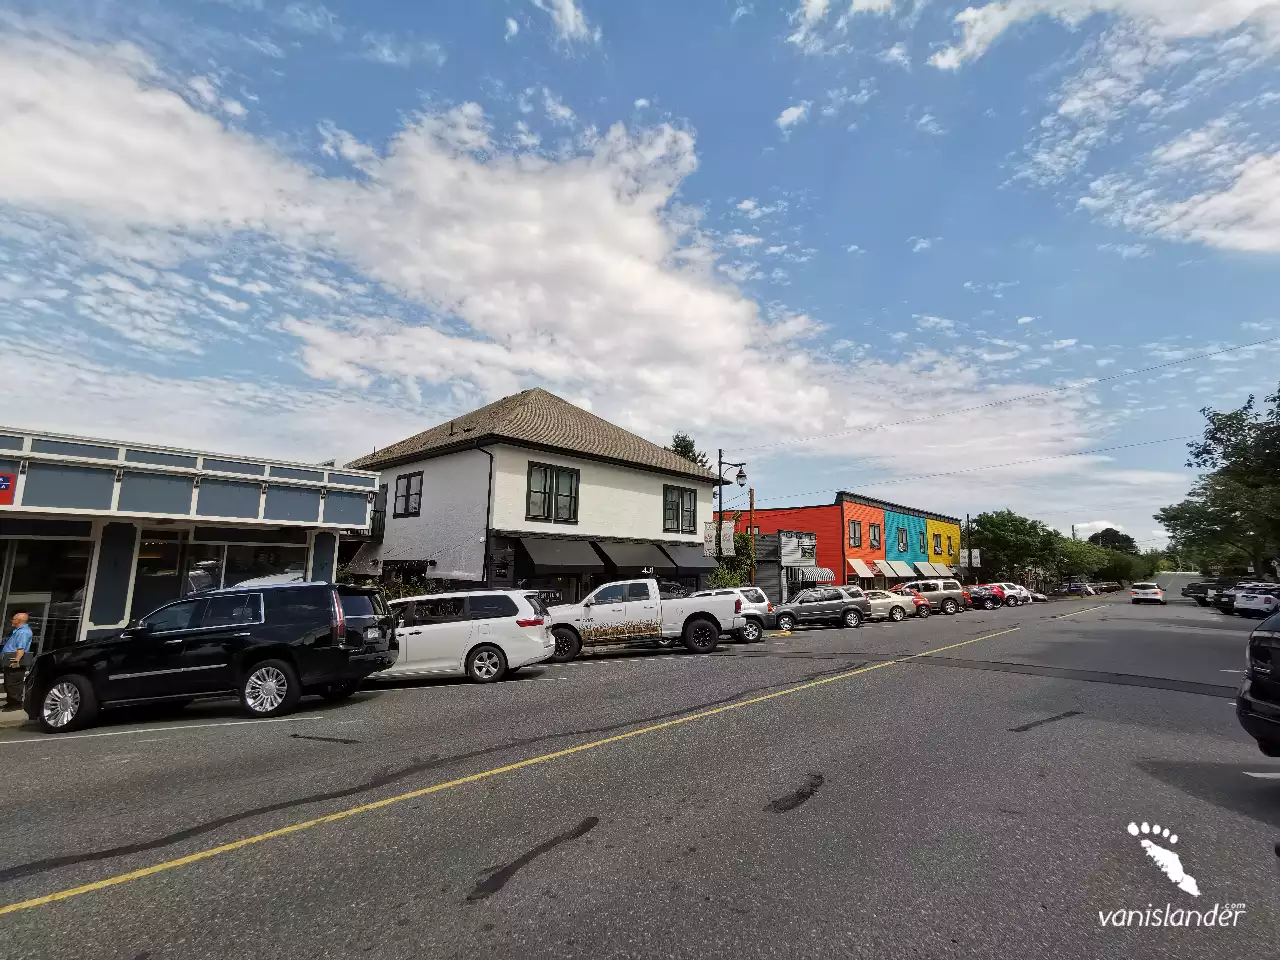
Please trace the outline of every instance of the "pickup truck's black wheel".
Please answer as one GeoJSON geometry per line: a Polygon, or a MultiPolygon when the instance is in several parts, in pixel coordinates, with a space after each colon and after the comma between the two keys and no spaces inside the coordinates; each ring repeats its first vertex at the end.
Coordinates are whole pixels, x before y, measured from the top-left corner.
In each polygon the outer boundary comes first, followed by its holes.
{"type": "Polygon", "coordinates": [[[795,620],[793,616],[789,614],[780,614],[777,619],[777,626],[780,631],[788,632],[794,629],[795,625],[795,620]]]}
{"type": "Polygon", "coordinates": [[[709,653],[715,650],[718,643],[720,630],[718,626],[712,621],[703,617],[695,617],[686,623],[683,633],[683,643],[688,650],[695,653],[709,653]]]}
{"type": "Polygon", "coordinates": [[[253,664],[245,670],[240,685],[240,699],[245,710],[254,716],[265,717],[286,714],[294,708],[301,696],[301,687],[295,670],[287,661],[276,659],[269,659],[253,664]]]}
{"type": "Polygon", "coordinates": [[[900,622],[904,620],[906,616],[905,608],[896,605],[890,609],[889,618],[895,622],[900,622]]]}
{"type": "Polygon", "coordinates": [[[751,619],[747,619],[742,627],[738,632],[739,639],[743,642],[748,643],[753,643],[757,642],[762,638],[763,632],[763,627],[758,621],[751,619]]]}
{"type": "Polygon", "coordinates": [[[84,727],[93,721],[97,713],[97,699],[91,684],[87,678],[78,674],[68,674],[59,677],[49,684],[39,702],[37,720],[46,733],[63,733],[84,727]]]}
{"type": "Polygon", "coordinates": [[[843,613],[842,620],[844,627],[851,628],[856,628],[860,627],[862,620],[860,611],[855,608],[850,608],[843,613]]]}
{"type": "Polygon", "coordinates": [[[955,615],[958,611],[958,606],[955,600],[947,597],[943,602],[941,606],[942,612],[947,615],[955,615]]]}
{"type": "Polygon", "coordinates": [[[552,632],[555,642],[555,651],[550,660],[556,663],[563,663],[571,661],[577,657],[581,649],[581,641],[576,632],[567,627],[555,627],[552,632]]]}

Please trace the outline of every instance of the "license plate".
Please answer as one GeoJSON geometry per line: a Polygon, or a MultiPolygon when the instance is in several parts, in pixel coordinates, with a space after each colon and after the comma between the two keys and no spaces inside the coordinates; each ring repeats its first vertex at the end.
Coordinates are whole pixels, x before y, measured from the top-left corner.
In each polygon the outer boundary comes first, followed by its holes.
{"type": "Polygon", "coordinates": [[[365,636],[367,642],[379,642],[382,638],[382,634],[380,628],[367,628],[365,636]]]}

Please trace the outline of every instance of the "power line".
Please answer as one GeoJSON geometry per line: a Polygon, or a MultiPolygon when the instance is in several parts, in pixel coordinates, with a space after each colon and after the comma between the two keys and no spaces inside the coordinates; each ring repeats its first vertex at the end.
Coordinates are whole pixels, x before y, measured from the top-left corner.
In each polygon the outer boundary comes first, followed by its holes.
{"type": "MultiPolygon", "coordinates": [[[[1118,450],[1196,438],[1197,434],[1179,436],[1115,446],[1041,457],[992,465],[973,467],[930,474],[857,484],[860,489],[868,487],[922,480],[980,471],[996,469],[1051,460],[1089,455],[1118,450]]],[[[830,492],[841,488],[827,488],[820,490],[784,493],[760,499],[773,500],[781,497],[800,496],[830,492]]]]}
{"type": "Polygon", "coordinates": [[[1203,359],[1270,343],[1280,341],[1280,337],[1273,337],[1143,368],[1098,378],[1094,378],[1082,383],[1075,383],[1034,393],[897,421],[859,427],[827,434],[793,438],[769,444],[733,449],[734,454],[843,436],[932,420],[1061,393],[1203,359]]]}

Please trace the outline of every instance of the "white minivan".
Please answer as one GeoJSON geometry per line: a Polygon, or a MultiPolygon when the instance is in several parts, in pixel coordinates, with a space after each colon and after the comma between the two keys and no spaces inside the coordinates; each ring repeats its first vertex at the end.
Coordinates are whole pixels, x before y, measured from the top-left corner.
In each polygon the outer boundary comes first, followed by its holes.
{"type": "Polygon", "coordinates": [[[487,590],[445,593],[397,599],[388,604],[397,619],[398,659],[392,667],[378,674],[379,678],[454,675],[464,675],[479,683],[495,682],[511,671],[549,659],[556,651],[547,610],[535,593],[522,591],[487,590]]]}

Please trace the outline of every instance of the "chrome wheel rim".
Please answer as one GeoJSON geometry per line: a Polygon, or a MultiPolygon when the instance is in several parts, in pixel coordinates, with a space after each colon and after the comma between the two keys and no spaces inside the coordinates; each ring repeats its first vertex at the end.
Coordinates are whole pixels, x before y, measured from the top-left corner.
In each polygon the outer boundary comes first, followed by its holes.
{"type": "Polygon", "coordinates": [[[81,708],[81,694],[75,685],[67,680],[54,685],[47,693],[42,706],[42,714],[46,723],[55,728],[63,728],[73,720],[81,708]]]}
{"type": "Polygon", "coordinates": [[[794,621],[788,617],[784,617],[779,619],[779,628],[784,631],[790,631],[794,626],[794,621]]]}
{"type": "Polygon", "coordinates": [[[845,615],[844,621],[847,627],[857,627],[860,623],[860,618],[857,614],[850,612],[845,615]]]}
{"type": "Polygon", "coordinates": [[[265,667],[252,672],[245,686],[245,701],[252,711],[262,713],[269,712],[279,707],[284,701],[288,688],[288,682],[283,672],[275,667],[265,667]]]}
{"type": "Polygon", "coordinates": [[[905,613],[899,608],[894,607],[890,614],[891,619],[895,621],[895,622],[900,621],[905,618],[905,613]]]}
{"type": "Polygon", "coordinates": [[[753,642],[759,638],[761,633],[761,628],[752,621],[748,621],[742,630],[743,638],[749,642],[753,642]]]}
{"type": "Polygon", "coordinates": [[[477,653],[473,659],[473,673],[479,679],[491,679],[498,674],[500,666],[499,657],[495,651],[484,650],[477,653]]]}

